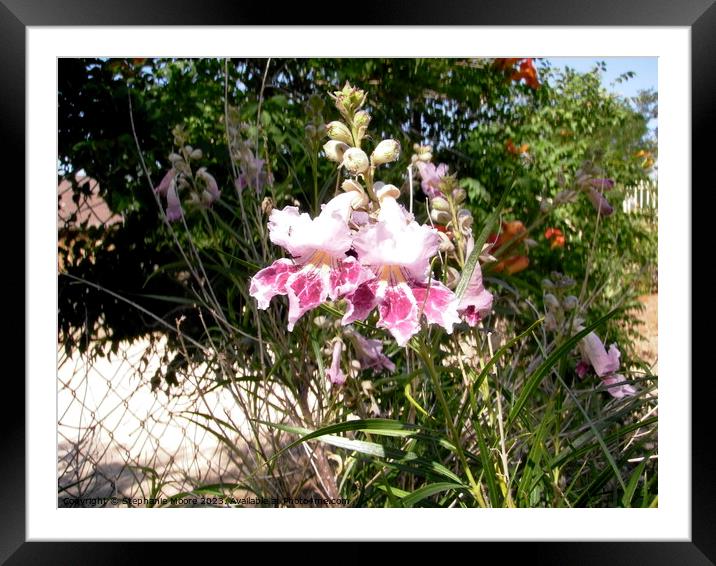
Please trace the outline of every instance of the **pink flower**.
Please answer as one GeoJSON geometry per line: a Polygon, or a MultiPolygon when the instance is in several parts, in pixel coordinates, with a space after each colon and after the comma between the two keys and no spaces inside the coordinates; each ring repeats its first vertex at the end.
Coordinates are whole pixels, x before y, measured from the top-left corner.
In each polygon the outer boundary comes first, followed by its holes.
{"type": "Polygon", "coordinates": [[[172,179],[166,193],[167,207],[165,212],[166,212],[167,221],[172,222],[179,220],[183,215],[183,211],[177,191],[176,183],[172,179]]]}
{"type": "MultiPolygon", "coordinates": [[[[586,373],[587,369],[583,364],[587,361],[594,368],[595,372],[602,380],[603,385],[607,387],[607,391],[615,398],[620,398],[636,394],[636,389],[632,386],[625,383],[625,378],[621,375],[616,373],[620,366],[620,353],[615,343],[611,345],[608,352],[600,339],[593,331],[586,336],[578,343],[584,360],[577,365],[576,371],[581,378],[586,373]]],[[[579,331],[584,328],[580,326],[579,331]]]]}
{"type": "Polygon", "coordinates": [[[154,190],[156,194],[162,197],[166,197],[169,188],[176,175],[176,171],[172,168],[173,169],[169,169],[162,179],[159,184],[154,190]]]}
{"type": "Polygon", "coordinates": [[[346,376],[340,368],[340,363],[343,346],[343,343],[339,338],[334,341],[332,356],[332,360],[330,368],[326,371],[326,375],[333,385],[343,385],[346,380],[346,376]]]}
{"type": "Polygon", "coordinates": [[[591,332],[580,341],[579,346],[583,359],[589,362],[599,377],[603,377],[618,371],[620,364],[620,353],[615,344],[612,344],[608,352],[600,339],[594,332],[591,332]]]}
{"type": "Polygon", "coordinates": [[[457,312],[457,298],[447,287],[430,277],[430,258],[437,253],[440,241],[437,231],[427,226],[418,224],[409,218],[407,212],[399,206],[393,197],[384,196],[377,222],[362,228],[354,238],[353,246],[361,263],[371,268],[376,277],[363,283],[352,293],[346,296],[348,306],[342,322],[348,324],[356,320],[364,320],[376,306],[379,314],[378,326],[389,330],[400,346],[404,346],[412,336],[419,331],[421,314],[425,316],[428,322],[439,324],[451,334],[453,325],[460,321],[457,312]]]}
{"type": "Polygon", "coordinates": [[[421,178],[421,186],[423,191],[430,199],[442,195],[439,185],[442,178],[446,176],[448,172],[448,166],[445,164],[441,164],[436,167],[433,163],[427,163],[420,161],[416,162],[421,178]]]}
{"type": "Polygon", "coordinates": [[[493,297],[491,293],[485,289],[483,282],[481,270],[479,263],[476,265],[464,294],[458,305],[457,309],[462,318],[469,326],[474,327],[485,316],[489,313],[492,307],[493,297]]]}
{"type": "Polygon", "coordinates": [[[380,340],[366,338],[356,331],[349,329],[345,333],[347,337],[351,339],[362,370],[372,368],[376,374],[382,369],[392,372],[396,369],[395,364],[386,356],[382,352],[383,347],[380,340]]]}
{"type": "Polygon", "coordinates": [[[628,384],[623,376],[619,374],[612,374],[602,379],[603,385],[607,387],[608,392],[615,398],[622,398],[626,396],[632,396],[636,394],[636,389],[632,386],[628,384]]]}
{"type": "Polygon", "coordinates": [[[306,312],[319,306],[330,297],[333,301],[351,292],[373,275],[354,258],[345,254],[351,247],[352,236],[347,221],[355,195],[346,192],[336,197],[326,204],[319,216],[313,219],[306,213],[300,214],[297,207],[288,206],[281,210],[274,209],[271,213],[268,225],[271,241],[287,250],[294,259],[279,259],[270,266],[261,270],[252,278],[249,293],[257,300],[259,309],[267,309],[271,298],[277,295],[287,295],[289,303],[288,330],[292,330],[297,320],[306,312]]]}
{"type": "Polygon", "coordinates": [[[259,158],[255,158],[250,150],[246,150],[242,155],[239,175],[235,182],[235,186],[239,192],[248,186],[253,187],[257,194],[260,194],[265,185],[273,183],[273,176],[264,169],[265,160],[259,158]]]}

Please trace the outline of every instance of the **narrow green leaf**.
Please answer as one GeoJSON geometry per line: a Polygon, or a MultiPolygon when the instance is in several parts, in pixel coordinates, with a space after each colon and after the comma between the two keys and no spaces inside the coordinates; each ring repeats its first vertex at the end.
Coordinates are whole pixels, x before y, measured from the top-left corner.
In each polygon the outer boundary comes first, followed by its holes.
{"type": "Polygon", "coordinates": [[[438,493],[450,490],[463,490],[467,489],[464,485],[445,482],[439,482],[425,485],[402,498],[402,503],[404,507],[411,507],[422,500],[438,493]]]}
{"type": "Polygon", "coordinates": [[[511,408],[507,421],[508,425],[514,422],[525,405],[527,401],[533,394],[546,375],[551,369],[562,357],[570,352],[582,338],[598,327],[616,314],[620,309],[614,309],[560,345],[537,369],[528,380],[524,386],[517,400],[511,408]]]}
{"type": "Polygon", "coordinates": [[[507,197],[510,192],[512,187],[504,191],[500,200],[496,207],[486,220],[482,230],[474,243],[474,247],[466,261],[458,284],[455,291],[458,300],[462,299],[477,264],[482,251],[483,246],[487,240],[494,226],[499,219],[507,197]]]}

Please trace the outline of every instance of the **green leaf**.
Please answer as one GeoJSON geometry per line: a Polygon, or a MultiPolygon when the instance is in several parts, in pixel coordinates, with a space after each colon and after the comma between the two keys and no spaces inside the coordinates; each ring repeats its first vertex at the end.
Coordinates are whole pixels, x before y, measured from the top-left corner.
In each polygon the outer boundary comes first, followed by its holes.
{"type": "Polygon", "coordinates": [[[401,499],[404,507],[412,507],[417,503],[435,494],[450,490],[458,490],[462,491],[466,489],[464,485],[453,483],[441,482],[424,485],[401,499]]]}
{"type": "Polygon", "coordinates": [[[508,426],[514,422],[525,405],[549,371],[562,357],[570,352],[581,339],[612,317],[620,310],[615,309],[610,312],[579,332],[559,346],[537,369],[528,380],[521,392],[517,400],[511,409],[507,421],[508,426]]]}
{"type": "Polygon", "coordinates": [[[473,249],[464,265],[460,279],[456,289],[455,294],[460,301],[466,291],[468,284],[477,265],[484,245],[500,216],[508,195],[511,191],[511,187],[504,191],[500,200],[496,207],[486,220],[482,230],[475,241],[473,249]]]}

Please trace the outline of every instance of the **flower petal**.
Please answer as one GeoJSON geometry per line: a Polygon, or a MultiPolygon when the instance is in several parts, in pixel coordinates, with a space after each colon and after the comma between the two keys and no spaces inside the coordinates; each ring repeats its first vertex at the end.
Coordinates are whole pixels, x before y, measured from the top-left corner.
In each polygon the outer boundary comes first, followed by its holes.
{"type": "Polygon", "coordinates": [[[329,276],[329,269],[325,266],[316,267],[312,264],[306,264],[298,271],[290,276],[286,284],[286,289],[289,300],[288,330],[292,331],[295,324],[304,313],[315,308],[327,300],[329,286],[328,282],[329,276]]]}
{"type": "Polygon", "coordinates": [[[405,346],[410,338],[420,330],[420,326],[418,318],[418,306],[411,289],[405,282],[392,285],[386,285],[379,299],[378,307],[380,318],[377,326],[387,329],[394,337],[400,346],[405,346]]]}
{"type": "Polygon", "coordinates": [[[492,307],[493,299],[493,295],[485,289],[482,276],[480,265],[476,264],[470,280],[463,296],[458,305],[458,311],[469,326],[474,327],[480,319],[488,314],[492,307]]]}
{"type": "Polygon", "coordinates": [[[628,384],[623,376],[619,374],[612,374],[603,378],[602,381],[603,385],[607,387],[607,391],[615,398],[622,398],[626,396],[634,396],[637,392],[636,390],[632,385],[628,384]]]}
{"type": "Polygon", "coordinates": [[[454,293],[444,285],[433,279],[428,287],[413,287],[412,292],[415,298],[420,313],[420,308],[430,324],[439,324],[446,330],[448,334],[452,333],[454,324],[461,322],[457,310],[458,300],[454,293]]]}
{"type": "Polygon", "coordinates": [[[377,283],[373,280],[362,284],[351,294],[345,297],[348,305],[341,324],[346,325],[358,320],[363,321],[379,302],[376,296],[376,289],[377,283]]]}
{"type": "Polygon", "coordinates": [[[591,332],[580,341],[580,347],[583,357],[587,359],[594,369],[598,376],[603,377],[613,373],[619,369],[620,363],[620,353],[615,344],[612,344],[608,353],[600,338],[593,332],[591,332]]]}
{"type": "Polygon", "coordinates": [[[341,356],[343,347],[343,343],[340,339],[336,339],[334,343],[332,354],[332,360],[330,368],[326,371],[326,375],[333,385],[340,385],[344,384],[346,380],[346,376],[341,369],[340,364],[341,356]]]}
{"type": "Polygon", "coordinates": [[[277,295],[284,295],[287,293],[286,288],[286,284],[290,276],[298,270],[299,266],[295,265],[293,261],[289,259],[279,259],[269,266],[261,270],[252,277],[249,290],[249,294],[257,300],[259,309],[267,309],[269,305],[271,298],[277,295]]]}
{"type": "Polygon", "coordinates": [[[353,292],[364,282],[374,277],[373,273],[362,265],[353,256],[349,256],[342,260],[338,260],[330,273],[329,286],[329,296],[334,300],[353,292]]]}

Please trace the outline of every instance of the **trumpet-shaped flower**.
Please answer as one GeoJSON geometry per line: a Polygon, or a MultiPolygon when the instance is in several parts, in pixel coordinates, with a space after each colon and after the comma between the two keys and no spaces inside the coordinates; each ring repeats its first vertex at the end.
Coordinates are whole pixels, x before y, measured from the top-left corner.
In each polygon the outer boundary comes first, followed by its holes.
{"type": "MultiPolygon", "coordinates": [[[[620,366],[620,352],[615,344],[611,345],[608,351],[595,332],[591,332],[580,341],[579,346],[583,359],[577,367],[577,373],[582,377],[586,372],[585,361],[593,367],[595,372],[602,380],[603,385],[607,387],[607,391],[615,398],[620,398],[636,394],[636,389],[625,382],[625,378],[621,375],[616,373],[620,366]]],[[[577,328],[582,331],[582,326],[577,328]]]]}
{"type": "Polygon", "coordinates": [[[469,326],[474,327],[481,319],[489,313],[492,307],[493,299],[493,295],[485,289],[483,282],[481,269],[479,263],[477,263],[471,277],[464,294],[458,305],[458,312],[462,318],[469,326]]]}
{"type": "Polygon", "coordinates": [[[421,161],[416,162],[421,178],[421,186],[424,193],[431,199],[443,194],[440,188],[440,182],[448,173],[448,166],[445,164],[440,164],[436,167],[433,163],[428,163],[421,161]]]}
{"type": "Polygon", "coordinates": [[[459,322],[457,311],[457,299],[450,289],[430,277],[430,258],[437,253],[440,241],[437,231],[427,226],[416,224],[391,196],[387,196],[382,199],[381,209],[376,223],[363,227],[354,238],[353,245],[361,264],[370,267],[375,277],[363,283],[351,294],[346,296],[348,307],[343,319],[343,324],[365,319],[376,306],[379,314],[378,326],[389,330],[400,346],[404,346],[412,336],[419,331],[421,315],[425,316],[428,322],[441,325],[450,333],[455,323],[459,322]]]}
{"type": "Polygon", "coordinates": [[[608,352],[600,339],[594,332],[591,332],[581,340],[579,345],[583,358],[590,363],[599,377],[603,377],[618,371],[620,364],[620,353],[615,344],[611,345],[608,352]]]}
{"type": "Polygon", "coordinates": [[[363,267],[354,257],[345,255],[351,246],[351,234],[347,221],[355,195],[346,193],[336,197],[324,206],[320,215],[312,219],[305,213],[300,214],[297,207],[288,206],[281,210],[274,209],[271,213],[268,224],[270,240],[288,251],[294,259],[280,259],[260,271],[252,278],[249,293],[257,300],[259,309],[268,309],[271,298],[277,295],[287,295],[289,303],[288,330],[292,330],[297,320],[306,312],[318,306],[329,298],[334,300],[354,291],[358,286],[374,275],[363,267]]]}
{"type": "Polygon", "coordinates": [[[347,378],[343,371],[341,369],[340,364],[343,347],[343,343],[340,339],[336,339],[333,344],[332,357],[332,361],[328,370],[326,370],[326,375],[333,385],[343,385],[347,378]]]}
{"type": "Polygon", "coordinates": [[[376,373],[383,369],[392,372],[396,369],[395,365],[382,351],[383,346],[380,340],[366,338],[356,331],[348,328],[345,333],[348,338],[352,341],[361,369],[364,370],[371,368],[376,373]]]}
{"type": "Polygon", "coordinates": [[[167,207],[165,212],[166,212],[167,221],[172,222],[179,220],[183,214],[183,209],[179,198],[175,181],[172,178],[166,192],[167,207]]]}

